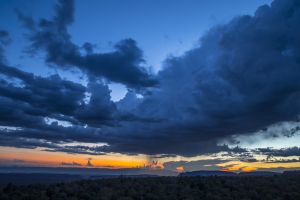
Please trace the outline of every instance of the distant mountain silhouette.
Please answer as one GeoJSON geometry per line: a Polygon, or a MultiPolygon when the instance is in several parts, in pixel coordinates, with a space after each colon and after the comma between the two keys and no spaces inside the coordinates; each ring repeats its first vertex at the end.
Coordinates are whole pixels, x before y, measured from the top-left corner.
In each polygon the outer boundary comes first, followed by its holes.
{"type": "Polygon", "coordinates": [[[0,167],[0,173],[30,173],[51,174],[62,174],[79,175],[83,176],[112,175],[120,176],[118,175],[142,175],[146,174],[149,175],[170,176],[177,176],[178,173],[173,171],[167,170],[160,170],[148,168],[122,168],[118,169],[106,168],[95,168],[91,167],[87,168],[83,167],[25,167],[11,166],[9,167],[0,167]]]}
{"type": "Polygon", "coordinates": [[[202,171],[198,171],[184,172],[179,174],[179,176],[183,177],[184,176],[237,176],[237,174],[233,172],[217,171],[212,171],[200,170],[202,171]]]}
{"type": "Polygon", "coordinates": [[[292,171],[284,171],[283,174],[286,175],[300,175],[300,170],[296,170],[292,171]]]}
{"type": "Polygon", "coordinates": [[[283,174],[278,172],[264,171],[253,171],[251,172],[241,172],[240,171],[239,176],[269,176],[279,175],[283,174]]]}
{"type": "Polygon", "coordinates": [[[83,177],[79,175],[62,174],[58,174],[34,173],[0,173],[0,186],[3,185],[10,183],[21,185],[26,184],[37,184],[37,183],[41,184],[45,184],[63,182],[69,182],[83,179],[83,177]]]}
{"type": "Polygon", "coordinates": [[[269,176],[291,174],[295,174],[299,175],[300,173],[300,171],[287,171],[283,173],[274,172],[268,171],[262,171],[244,172],[236,173],[232,172],[220,171],[207,171],[204,170],[200,171],[193,171],[180,173],[179,176],[269,176]]]}
{"type": "Polygon", "coordinates": [[[141,178],[160,177],[157,175],[146,174],[128,175],[94,175],[89,176],[83,175],[59,174],[51,173],[0,173],[0,186],[6,184],[11,183],[19,185],[34,184],[47,184],[51,183],[68,182],[82,180],[108,179],[125,178],[141,178]]]}

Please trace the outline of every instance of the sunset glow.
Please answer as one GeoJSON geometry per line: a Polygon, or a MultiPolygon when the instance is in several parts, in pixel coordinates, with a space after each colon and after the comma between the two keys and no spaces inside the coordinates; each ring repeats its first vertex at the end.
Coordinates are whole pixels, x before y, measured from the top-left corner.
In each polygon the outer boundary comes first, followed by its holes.
{"type": "Polygon", "coordinates": [[[137,156],[115,155],[99,155],[101,156],[90,155],[70,154],[58,152],[49,152],[38,149],[33,150],[29,149],[14,148],[8,147],[1,147],[0,156],[0,164],[5,165],[10,164],[24,166],[42,166],[65,167],[86,167],[88,159],[91,158],[91,162],[93,167],[114,168],[131,168],[142,167],[147,165],[147,161],[144,156],[137,156]],[[73,163],[73,162],[82,165],[80,166],[64,165],[61,163],[73,163]]]}

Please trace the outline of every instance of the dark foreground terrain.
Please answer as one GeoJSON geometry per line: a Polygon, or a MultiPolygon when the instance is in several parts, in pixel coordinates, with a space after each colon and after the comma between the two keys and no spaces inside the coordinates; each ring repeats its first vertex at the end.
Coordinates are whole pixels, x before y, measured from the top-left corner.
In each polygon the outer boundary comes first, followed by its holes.
{"type": "Polygon", "coordinates": [[[49,199],[53,200],[64,199],[79,199],[128,200],[175,200],[179,199],[184,200],[220,200],[234,199],[237,200],[254,200],[258,199],[267,200],[300,200],[300,176],[296,175],[288,176],[282,176],[278,176],[262,177],[263,176],[239,177],[218,177],[214,176],[208,177],[165,177],[133,178],[118,178],[95,180],[85,180],[54,184],[44,184],[22,185],[17,186],[10,184],[0,186],[0,200],[11,199],[24,199],[28,200],[33,199],[43,200],[49,199]]]}

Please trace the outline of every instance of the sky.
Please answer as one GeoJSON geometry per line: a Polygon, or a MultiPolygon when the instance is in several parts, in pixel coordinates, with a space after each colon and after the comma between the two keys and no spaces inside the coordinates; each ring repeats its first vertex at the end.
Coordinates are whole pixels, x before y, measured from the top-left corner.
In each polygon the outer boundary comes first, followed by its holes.
{"type": "Polygon", "coordinates": [[[300,20],[300,4],[295,0],[205,0],[171,1],[103,0],[99,1],[63,0],[52,1],[24,0],[0,1],[0,165],[5,167],[22,166],[122,168],[143,168],[167,171],[221,170],[238,171],[269,170],[273,171],[300,170],[300,105],[298,101],[300,94],[300,30],[298,24],[300,20]]]}

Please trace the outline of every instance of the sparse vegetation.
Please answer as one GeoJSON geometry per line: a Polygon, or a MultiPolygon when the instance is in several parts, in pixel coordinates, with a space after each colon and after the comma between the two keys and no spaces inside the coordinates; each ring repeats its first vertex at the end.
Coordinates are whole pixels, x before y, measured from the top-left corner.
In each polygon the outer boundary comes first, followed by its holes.
{"type": "Polygon", "coordinates": [[[272,177],[173,177],[139,178],[121,178],[94,180],[84,180],[67,183],[49,184],[41,184],[17,186],[12,184],[4,185],[0,187],[0,200],[6,200],[12,199],[15,200],[24,199],[28,200],[32,199],[45,200],[57,200],[61,199],[82,200],[178,200],[256,200],[300,200],[300,176],[274,176],[272,177]]]}

